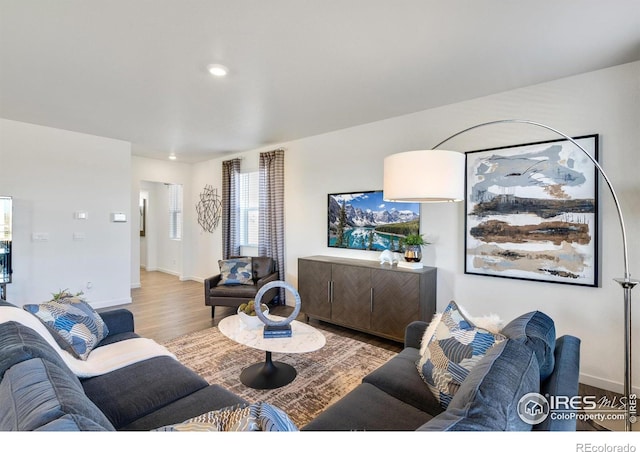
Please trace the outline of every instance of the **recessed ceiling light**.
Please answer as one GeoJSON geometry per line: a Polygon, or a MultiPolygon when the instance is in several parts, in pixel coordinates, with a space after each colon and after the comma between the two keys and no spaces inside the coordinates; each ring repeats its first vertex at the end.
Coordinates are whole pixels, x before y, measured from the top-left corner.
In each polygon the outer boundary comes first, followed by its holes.
{"type": "Polygon", "coordinates": [[[217,77],[223,77],[227,75],[229,71],[227,67],[219,64],[211,64],[207,66],[207,68],[210,74],[217,77]]]}
{"type": "Polygon", "coordinates": [[[177,158],[175,154],[171,154],[169,157],[170,160],[176,160],[177,158]]]}

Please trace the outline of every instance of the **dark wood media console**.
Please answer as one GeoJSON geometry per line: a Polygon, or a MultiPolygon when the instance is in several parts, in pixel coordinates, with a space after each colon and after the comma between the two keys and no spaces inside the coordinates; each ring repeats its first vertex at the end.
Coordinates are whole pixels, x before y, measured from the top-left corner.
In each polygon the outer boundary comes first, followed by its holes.
{"type": "Polygon", "coordinates": [[[420,269],[408,269],[372,261],[325,256],[311,256],[298,259],[298,289],[301,299],[301,310],[308,318],[313,318],[400,342],[404,341],[404,332],[407,324],[415,320],[430,321],[436,310],[437,269],[433,267],[424,267],[420,269]]]}

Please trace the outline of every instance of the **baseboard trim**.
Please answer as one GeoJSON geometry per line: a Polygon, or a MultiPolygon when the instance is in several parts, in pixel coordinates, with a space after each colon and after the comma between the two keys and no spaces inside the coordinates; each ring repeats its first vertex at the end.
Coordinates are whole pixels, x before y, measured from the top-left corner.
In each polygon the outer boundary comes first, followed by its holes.
{"type": "MultiPolygon", "coordinates": [[[[149,272],[154,271],[160,272],[174,276],[178,277],[180,281],[193,281],[201,283],[204,283],[205,278],[193,276],[185,276],[176,271],[160,268],[155,268],[152,270],[145,270],[149,272]]],[[[138,288],[142,286],[140,284],[136,287],[131,288],[138,288]]]]}
{"type": "Polygon", "coordinates": [[[157,271],[168,274],[178,277],[181,277],[181,275],[179,272],[172,270],[162,268],[158,268],[154,271],[157,271]]]}
{"type": "MultiPolygon", "coordinates": [[[[621,382],[605,379],[582,373],[580,375],[580,383],[609,391],[615,392],[621,394],[624,392],[624,384],[621,382]]],[[[636,394],[640,392],[640,387],[632,387],[631,392],[636,394]]]]}
{"type": "Polygon", "coordinates": [[[97,302],[88,302],[94,309],[101,309],[121,305],[132,304],[132,298],[130,297],[125,298],[119,299],[105,300],[97,302]]]}

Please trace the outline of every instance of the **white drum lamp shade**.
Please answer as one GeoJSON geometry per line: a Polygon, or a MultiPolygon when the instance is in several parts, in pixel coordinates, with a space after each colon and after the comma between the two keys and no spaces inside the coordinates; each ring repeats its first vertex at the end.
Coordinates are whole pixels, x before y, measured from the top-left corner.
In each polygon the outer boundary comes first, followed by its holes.
{"type": "Polygon", "coordinates": [[[383,191],[384,199],[390,201],[421,202],[455,202],[464,200],[465,155],[459,152],[440,150],[416,150],[390,155],[384,159],[384,174],[383,191]]]}

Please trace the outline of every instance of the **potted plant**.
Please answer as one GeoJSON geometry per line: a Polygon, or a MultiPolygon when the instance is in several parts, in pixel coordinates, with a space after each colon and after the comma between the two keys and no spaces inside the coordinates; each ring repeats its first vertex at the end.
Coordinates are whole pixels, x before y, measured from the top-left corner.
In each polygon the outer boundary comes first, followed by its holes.
{"type": "Polygon", "coordinates": [[[406,236],[403,240],[404,248],[404,259],[408,262],[419,262],[422,257],[422,249],[421,247],[427,243],[421,234],[411,233],[406,236]]]}

